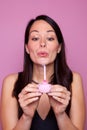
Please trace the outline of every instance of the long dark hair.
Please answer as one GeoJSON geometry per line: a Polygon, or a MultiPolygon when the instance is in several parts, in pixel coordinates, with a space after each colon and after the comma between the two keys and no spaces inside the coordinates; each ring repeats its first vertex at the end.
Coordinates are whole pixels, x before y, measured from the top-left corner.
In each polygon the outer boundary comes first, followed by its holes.
{"type": "MultiPolygon", "coordinates": [[[[65,44],[63,36],[61,31],[57,23],[51,18],[45,15],[41,15],[39,16],[38,16],[34,19],[30,20],[27,26],[25,32],[25,34],[24,47],[27,43],[28,45],[29,35],[29,34],[31,27],[35,21],[42,20],[43,20],[50,24],[51,26],[54,30],[56,34],[59,44],[61,44],[61,50],[59,54],[58,53],[54,62],[55,63],[54,66],[54,73],[51,77],[51,81],[49,81],[53,84],[59,84],[66,87],[70,92],[70,88],[72,81],[72,72],[68,66],[66,61],[65,50],[65,44]]],[[[15,84],[13,92],[13,97],[14,95],[17,99],[18,101],[18,95],[25,86],[32,81],[33,64],[30,58],[29,53],[28,55],[25,49],[25,46],[24,48],[24,61],[23,72],[20,72],[18,76],[18,78],[15,84]]],[[[22,110],[19,105],[19,116],[18,114],[19,118],[22,114],[22,110]]],[[[70,106],[70,102],[66,110],[67,114],[69,114],[70,106]]]]}

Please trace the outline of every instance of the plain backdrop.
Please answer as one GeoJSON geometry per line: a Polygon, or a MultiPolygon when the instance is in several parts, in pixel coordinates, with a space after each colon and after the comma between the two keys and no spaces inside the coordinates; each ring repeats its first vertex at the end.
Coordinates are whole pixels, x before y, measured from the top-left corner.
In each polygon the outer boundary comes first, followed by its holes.
{"type": "MultiPolygon", "coordinates": [[[[87,94],[86,96],[87,90],[87,0],[0,0],[0,91],[1,93],[2,83],[4,77],[11,73],[16,73],[20,71],[22,71],[23,61],[24,34],[25,30],[27,24],[30,19],[36,17],[37,15],[44,14],[48,15],[54,19],[59,25],[63,33],[64,39],[65,39],[66,47],[67,61],[72,70],[80,73],[82,77],[86,103],[87,105],[87,94]]],[[[87,130],[87,125],[86,123],[85,130],[87,130]]]]}

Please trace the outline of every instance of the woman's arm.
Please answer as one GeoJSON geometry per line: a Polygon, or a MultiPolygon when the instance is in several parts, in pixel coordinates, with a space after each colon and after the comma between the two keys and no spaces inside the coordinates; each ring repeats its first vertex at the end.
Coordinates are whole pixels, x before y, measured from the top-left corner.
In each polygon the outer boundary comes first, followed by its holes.
{"type": "Polygon", "coordinates": [[[60,130],[84,130],[85,120],[85,102],[83,88],[81,78],[79,74],[75,73],[74,72],[73,77],[72,89],[71,102],[70,117],[70,119],[64,111],[62,114],[61,114],[57,116],[56,117],[58,124],[60,130]]]}
{"type": "Polygon", "coordinates": [[[2,129],[5,130],[29,130],[29,127],[30,129],[32,119],[23,114],[20,119],[19,121],[18,118],[18,112],[17,99],[16,101],[15,97],[12,97],[12,93],[15,81],[17,80],[17,74],[15,75],[11,75],[5,78],[3,82],[2,90],[1,101],[1,113],[2,129]]]}
{"type": "Polygon", "coordinates": [[[57,120],[58,126],[60,130],[84,130],[85,118],[85,101],[84,96],[82,83],[80,75],[76,73],[73,73],[73,81],[71,87],[72,93],[71,98],[71,102],[70,117],[65,113],[65,110],[69,102],[70,98],[70,94],[68,90],[64,87],[63,87],[60,85],[53,85],[53,87],[51,89],[50,93],[48,93],[50,100],[51,105],[53,109],[57,120]]]}

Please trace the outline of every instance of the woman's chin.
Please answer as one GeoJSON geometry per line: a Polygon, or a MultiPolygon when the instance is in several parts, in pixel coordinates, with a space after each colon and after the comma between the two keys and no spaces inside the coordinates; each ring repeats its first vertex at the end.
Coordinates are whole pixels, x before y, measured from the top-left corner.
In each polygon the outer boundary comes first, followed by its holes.
{"type": "Polygon", "coordinates": [[[36,63],[40,65],[45,65],[49,64],[49,62],[45,60],[41,60],[36,63]]]}

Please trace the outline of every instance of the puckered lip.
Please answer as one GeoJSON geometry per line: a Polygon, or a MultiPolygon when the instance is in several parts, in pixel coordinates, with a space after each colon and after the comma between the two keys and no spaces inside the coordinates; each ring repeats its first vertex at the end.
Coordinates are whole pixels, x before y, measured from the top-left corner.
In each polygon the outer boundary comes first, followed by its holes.
{"type": "Polygon", "coordinates": [[[48,55],[48,52],[44,51],[40,51],[36,53],[38,54],[37,55],[40,57],[48,57],[49,53],[48,55]]]}

